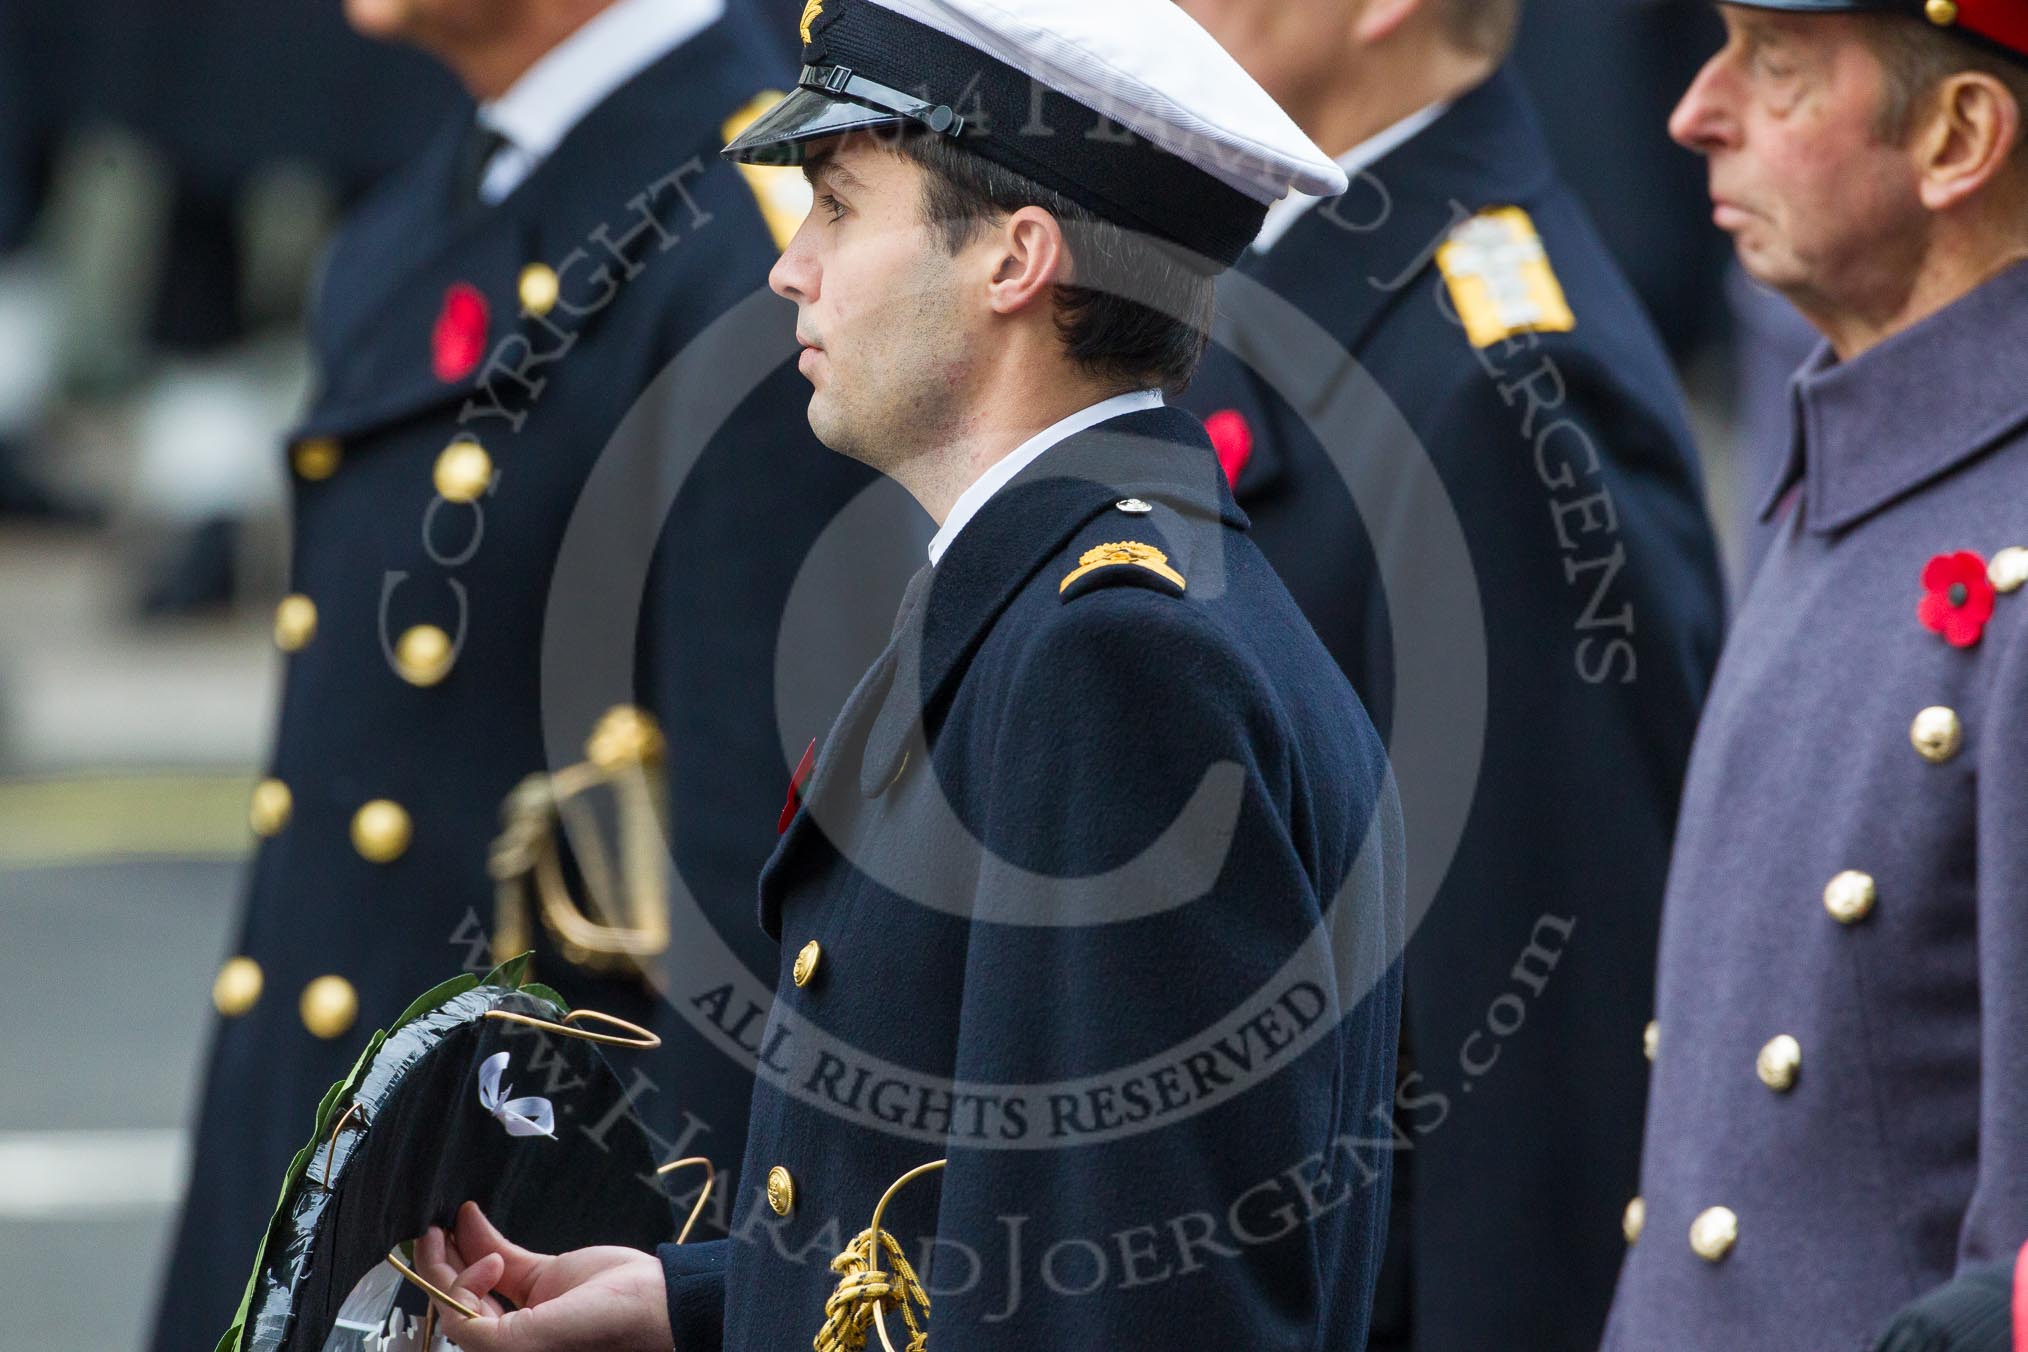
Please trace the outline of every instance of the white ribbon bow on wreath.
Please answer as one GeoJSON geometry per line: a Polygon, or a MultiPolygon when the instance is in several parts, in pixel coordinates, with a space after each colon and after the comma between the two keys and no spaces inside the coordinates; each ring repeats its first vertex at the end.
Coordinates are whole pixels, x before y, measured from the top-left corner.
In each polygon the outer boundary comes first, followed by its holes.
{"type": "Polygon", "coordinates": [[[515,1137],[545,1136],[554,1139],[554,1109],[549,1099],[533,1096],[513,1099],[511,1085],[502,1090],[501,1081],[510,1059],[508,1051],[501,1051],[488,1058],[480,1068],[479,1101],[483,1109],[501,1123],[508,1134],[515,1137]]]}

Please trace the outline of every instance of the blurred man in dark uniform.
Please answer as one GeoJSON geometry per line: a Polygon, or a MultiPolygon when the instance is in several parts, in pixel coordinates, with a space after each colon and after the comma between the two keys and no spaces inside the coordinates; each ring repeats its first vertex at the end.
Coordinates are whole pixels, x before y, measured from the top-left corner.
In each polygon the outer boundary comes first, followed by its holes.
{"type": "Polygon", "coordinates": [[[2028,719],[2028,175],[2028,7],[2015,0],[1769,0],[1720,6],[1729,36],[1681,101],[1671,130],[1708,159],[1714,214],[1750,275],[1790,299],[1826,339],[1796,379],[1797,437],[1761,502],[1777,533],[1731,636],[1692,759],[1664,915],[1658,991],[1659,1036],[1637,1212],[1646,1223],[1620,1278],[1606,1345],[1622,1350],[1864,1348],[1884,1328],[1956,1321],[1945,1287],[2012,1259],[2028,1236],[2028,719]]]}
{"type": "MultiPolygon", "coordinates": [[[[1184,0],[1326,147],[1354,179],[1345,198],[1279,205],[1239,271],[1300,308],[1345,355],[1311,373],[1313,399],[1284,402],[1266,381],[1290,356],[1257,304],[1228,286],[1221,307],[1233,322],[1188,400],[1209,422],[1262,546],[1386,730],[1434,692],[1396,687],[1400,656],[1389,624],[1485,667],[1490,682],[1481,772],[1456,858],[1425,863],[1436,898],[1407,950],[1399,1178],[1373,1346],[1425,1349],[1595,1347],[1622,1252],[1618,1221],[1636,1173],[1652,955],[1680,776],[1721,633],[1720,584],[1680,397],[1657,336],[1551,161],[1517,80],[1501,65],[1518,11],[1514,0],[1316,0],[1297,8],[1260,0],[1184,0]],[[1305,425],[1345,384],[1355,362],[1407,421],[1415,446],[1360,445],[1356,488],[1305,425]],[[1456,512],[1482,611],[1462,614],[1434,604],[1428,565],[1384,566],[1418,557],[1434,519],[1456,512]],[[1483,628],[1484,657],[1445,635],[1483,628]],[[1406,459],[1427,455],[1437,475],[1420,486],[1406,459]]],[[[1412,847],[1441,831],[1396,738],[1412,847]]]]}
{"type": "MultiPolygon", "coordinates": [[[[292,589],[274,619],[286,677],[274,758],[251,804],[257,851],[243,932],[212,993],[221,1014],[191,1185],[155,1345],[164,1352],[210,1347],[229,1322],[276,1188],[323,1091],[350,1067],[364,1038],[445,976],[490,962],[492,946],[538,945],[537,975],[577,1003],[659,1029],[635,1105],[675,1154],[708,1155],[728,1181],[740,1158],[752,1071],[682,1023],[652,985],[674,895],[693,897],[754,972],[772,969],[753,924],[753,881],[772,846],[787,775],[775,705],[778,628],[810,546],[872,477],[812,441],[779,347],[745,377],[759,386],[727,421],[698,412],[690,385],[649,392],[658,375],[723,313],[763,292],[782,224],[773,188],[718,160],[717,151],[777,75],[722,0],[353,0],[355,25],[436,53],[480,101],[354,216],[331,251],[313,313],[317,392],[288,449],[296,505],[292,589]],[[558,839],[564,780],[527,779],[581,759],[590,778],[659,794],[664,761],[677,875],[669,888],[641,868],[643,809],[622,820],[621,864],[604,868],[558,839]],[[597,654],[554,650],[553,631],[618,608],[636,665],[611,688],[579,673],[597,654]],[[524,883],[538,856],[555,870],[541,909],[506,916],[512,936],[492,936],[496,884],[524,883]],[[612,565],[573,595],[550,595],[554,571],[588,537],[612,565]],[[620,468],[624,509],[571,527],[587,485],[620,468]],[[616,877],[631,891],[625,928],[609,905],[616,877]],[[571,881],[587,914],[554,904],[571,881]],[[677,493],[665,526],[655,495],[677,493]],[[509,794],[511,827],[494,850],[509,794]]],[[[830,611],[819,684],[834,689],[791,720],[813,732],[835,711],[857,662],[878,649],[907,571],[908,529],[894,529],[890,587],[876,551],[830,611]],[[851,613],[869,617],[856,652],[851,613]]]]}

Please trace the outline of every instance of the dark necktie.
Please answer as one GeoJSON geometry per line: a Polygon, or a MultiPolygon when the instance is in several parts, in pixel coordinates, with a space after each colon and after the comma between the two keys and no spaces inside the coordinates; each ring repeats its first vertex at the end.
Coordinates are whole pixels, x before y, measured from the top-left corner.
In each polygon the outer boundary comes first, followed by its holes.
{"type": "Polygon", "coordinates": [[[905,589],[891,632],[891,641],[899,638],[913,615],[924,602],[929,585],[934,575],[935,565],[925,564],[910,580],[905,589]]]}
{"type": "Polygon", "coordinates": [[[487,169],[496,154],[511,142],[499,131],[475,119],[461,140],[454,168],[452,208],[461,211],[480,204],[480,192],[487,169]]]}

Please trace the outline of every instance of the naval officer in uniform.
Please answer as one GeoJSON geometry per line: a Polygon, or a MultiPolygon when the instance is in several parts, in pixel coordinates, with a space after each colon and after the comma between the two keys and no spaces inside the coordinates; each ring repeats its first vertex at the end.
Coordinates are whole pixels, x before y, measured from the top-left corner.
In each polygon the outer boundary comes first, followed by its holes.
{"type": "MultiPolygon", "coordinates": [[[[772,949],[752,933],[752,880],[771,848],[787,773],[777,732],[776,658],[785,605],[810,544],[875,477],[815,443],[801,414],[800,379],[786,362],[721,428],[666,400],[618,428],[666,366],[724,312],[758,294],[801,214],[776,212],[772,188],[717,155],[760,91],[785,88],[745,7],[709,0],[351,0],[355,26],[424,47],[448,64],[479,100],[349,220],[326,265],[311,324],[318,388],[287,450],[294,494],[292,578],[273,627],[285,673],[274,755],[252,801],[255,852],[241,935],[212,992],[219,1012],[194,1169],[155,1344],[163,1352],[211,1346],[230,1321],[279,1181],[325,1090],[349,1069],[366,1037],[443,978],[493,962],[494,948],[538,947],[537,976],[580,1003],[656,1028],[663,1050],[626,1056],[636,1108],[674,1156],[706,1155],[729,1177],[740,1161],[753,1072],[681,1021],[651,981],[671,918],[664,897],[647,896],[625,926],[585,887],[566,905],[527,906],[496,936],[496,866],[518,875],[563,835],[539,780],[515,797],[514,828],[496,853],[504,803],[530,777],[576,764],[645,800],[646,778],[666,783],[677,879],[752,972],[772,972],[772,949]],[[656,553],[635,631],[640,666],[630,687],[595,691],[572,681],[571,653],[546,668],[551,576],[587,479],[624,458],[624,478],[654,484],[694,457],[669,519],[594,522],[615,552],[656,553]]],[[[869,621],[857,646],[841,624],[825,646],[876,654],[913,561],[898,545],[851,583],[869,621]]],[[[852,685],[842,672],[828,703],[813,701],[809,723],[821,730],[852,685]]],[[[604,593],[570,601],[570,614],[617,604],[604,593]]]]}
{"type": "Polygon", "coordinates": [[[740,159],[803,162],[818,203],[773,278],[795,302],[819,437],[904,484],[941,525],[889,644],[832,729],[760,888],[761,923],[781,945],[778,985],[731,1239],[663,1249],[667,1304],[653,1257],[610,1250],[543,1259],[508,1244],[471,1208],[419,1246],[425,1268],[465,1306],[496,1290],[519,1308],[445,1313],[445,1331],[469,1352],[543,1347],[849,1349],[902,1341],[971,1349],[1361,1347],[1384,1228],[1402,863],[1384,753],[1356,696],[1248,534],[1201,424],[1165,400],[1191,376],[1204,346],[1216,271],[1237,259],[1286,191],[1341,192],[1342,175],[1213,41],[1168,1],[811,0],[800,92],[728,149],[740,159]]]}
{"type": "Polygon", "coordinates": [[[1463,637],[1483,645],[1488,705],[1472,815],[1407,949],[1399,1131],[1414,1146],[1397,1157],[1394,1213],[1373,1338],[1375,1348],[1595,1349],[1624,1249],[1615,1224],[1636,1180],[1646,1079],[1640,1031],[1652,1008],[1652,965],[1679,788],[1722,632],[1721,588],[1685,411],[1660,339],[1547,150],[1528,96],[1505,60],[1520,10],[1517,0],[1182,0],[1355,180],[1343,198],[1280,203],[1235,275],[1292,303],[1327,333],[1337,356],[1289,401],[1271,385],[1288,354],[1253,292],[1226,287],[1220,338],[1188,400],[1212,428],[1258,541],[1393,742],[1412,846],[1437,834],[1441,817],[1415,787],[1439,769],[1399,734],[1430,690],[1398,687],[1397,631],[1464,653],[1463,637]],[[1343,478],[1308,421],[1341,396],[1355,367],[1371,378],[1368,400],[1400,410],[1415,444],[1400,458],[1362,448],[1357,479],[1343,478]],[[1429,573],[1411,562],[1444,511],[1455,511],[1481,606],[1465,614],[1428,599],[1429,573]],[[1425,456],[1435,477],[1418,480],[1411,458],[1425,456]]]}
{"type": "Polygon", "coordinates": [[[1708,159],[1715,214],[1753,277],[1787,296],[1825,337],[1794,383],[1798,433],[1763,506],[1776,534],[1731,636],[1694,751],[1665,908],[1658,986],[1658,1036],[1641,1183],[1627,1211],[1628,1252],[1606,1337],[1613,1350],[1858,1348],[1954,1277],[2011,1260],[2028,1236],[2028,719],[2028,137],[2028,6],[2009,0],[1769,0],[1721,7],[1729,34],[1674,113],[1673,134],[1708,159]]]}

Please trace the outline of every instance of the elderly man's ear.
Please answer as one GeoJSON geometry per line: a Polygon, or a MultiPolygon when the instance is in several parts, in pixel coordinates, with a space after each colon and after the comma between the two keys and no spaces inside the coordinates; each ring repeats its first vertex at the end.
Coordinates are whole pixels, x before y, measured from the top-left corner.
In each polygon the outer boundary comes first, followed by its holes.
{"type": "Polygon", "coordinates": [[[1982,192],[2013,163],[2023,130],[2023,111],[2004,83],[1981,72],[1963,72],[1946,79],[1933,97],[1931,110],[1911,139],[1923,203],[1930,211],[1949,211],[1982,192]]]}

